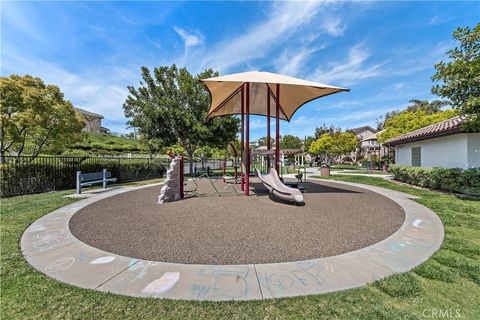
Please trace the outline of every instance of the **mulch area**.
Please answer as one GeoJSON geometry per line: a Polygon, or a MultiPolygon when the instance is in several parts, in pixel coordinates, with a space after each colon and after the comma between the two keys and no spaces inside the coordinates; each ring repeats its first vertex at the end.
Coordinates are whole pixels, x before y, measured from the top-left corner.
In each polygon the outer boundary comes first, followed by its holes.
{"type": "MultiPolygon", "coordinates": [[[[310,259],[341,254],[371,245],[386,238],[399,229],[405,218],[403,209],[390,199],[363,189],[327,182],[310,182],[306,183],[305,206],[298,206],[274,201],[261,184],[252,179],[252,196],[246,197],[230,193],[220,196],[194,197],[171,203],[156,204],[161,186],[150,187],[113,196],[99,201],[80,210],[70,219],[70,229],[74,236],[90,245],[109,252],[140,259],[191,264],[242,264],[283,262],[310,259]]],[[[210,193],[213,189],[207,180],[199,182],[199,192],[210,193]]],[[[216,183],[222,192],[229,192],[233,186],[221,182],[216,183]]]]}

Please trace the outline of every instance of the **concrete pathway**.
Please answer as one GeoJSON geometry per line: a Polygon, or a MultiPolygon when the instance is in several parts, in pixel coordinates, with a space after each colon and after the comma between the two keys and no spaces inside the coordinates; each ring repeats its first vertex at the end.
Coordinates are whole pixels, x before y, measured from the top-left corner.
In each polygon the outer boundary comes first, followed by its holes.
{"type": "MultiPolygon", "coordinates": [[[[379,174],[379,173],[376,174],[370,173],[369,174],[367,170],[356,170],[358,172],[354,173],[350,172],[355,170],[334,170],[336,171],[331,170],[331,175],[347,175],[360,176],[375,177],[380,178],[389,179],[393,176],[392,175],[387,173],[383,174],[379,174]]],[[[311,178],[313,176],[320,176],[320,172],[318,167],[307,167],[306,170],[307,174],[307,178],[311,178]]],[[[296,172],[295,174],[284,174],[283,177],[288,178],[296,179],[295,176],[296,172]]]]}
{"type": "Polygon", "coordinates": [[[230,265],[193,265],[141,260],[117,255],[94,248],[76,239],[69,231],[69,219],[80,209],[96,201],[121,193],[143,188],[148,186],[118,188],[77,202],[56,210],[40,218],[28,227],[21,238],[21,249],[25,258],[34,268],[52,278],[79,287],[130,296],[193,300],[250,300],[276,298],[325,293],[359,287],[397,272],[406,272],[428,259],[442,245],[444,234],[443,226],[437,215],[429,209],[411,200],[413,196],[384,188],[343,182],[335,182],[371,190],[387,197],[398,203],[405,211],[405,221],[399,230],[386,239],[366,248],[336,256],[302,261],[268,264],[230,265]]]}

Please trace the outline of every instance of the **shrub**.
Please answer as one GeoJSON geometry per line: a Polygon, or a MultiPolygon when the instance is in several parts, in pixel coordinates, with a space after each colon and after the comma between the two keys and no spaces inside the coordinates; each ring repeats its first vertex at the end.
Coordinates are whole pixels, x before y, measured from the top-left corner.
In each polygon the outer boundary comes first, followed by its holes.
{"type": "Polygon", "coordinates": [[[89,172],[99,172],[104,168],[110,171],[113,177],[118,178],[117,182],[121,183],[162,177],[166,171],[166,162],[158,159],[151,160],[147,159],[134,159],[106,158],[94,157],[90,158],[80,157],[40,157],[29,163],[10,163],[0,165],[0,196],[4,197],[57,190],[74,188],[76,183],[76,171],[89,172]]]}
{"type": "Polygon", "coordinates": [[[425,168],[402,166],[393,165],[389,167],[389,171],[393,174],[395,180],[401,181],[411,184],[434,189],[466,194],[473,196],[480,196],[480,168],[463,169],[457,168],[425,168]]]}

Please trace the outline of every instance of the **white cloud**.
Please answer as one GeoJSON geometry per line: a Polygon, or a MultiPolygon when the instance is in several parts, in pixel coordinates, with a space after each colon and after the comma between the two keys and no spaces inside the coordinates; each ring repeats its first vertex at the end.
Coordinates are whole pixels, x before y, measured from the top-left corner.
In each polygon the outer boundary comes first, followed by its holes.
{"type": "Polygon", "coordinates": [[[64,94],[66,99],[72,101],[75,107],[86,109],[94,112],[99,113],[112,120],[120,120],[124,119],[124,115],[122,106],[128,94],[126,86],[139,76],[132,77],[133,71],[127,68],[105,68],[105,70],[88,71],[81,73],[74,73],[61,67],[49,62],[21,57],[20,55],[4,54],[3,59],[4,66],[2,73],[14,72],[18,74],[30,74],[42,78],[46,84],[57,84],[64,94]]]}
{"type": "Polygon", "coordinates": [[[267,127],[267,123],[265,119],[263,118],[251,118],[249,122],[249,125],[250,129],[254,130],[257,129],[262,129],[267,127]]]}
{"type": "Polygon", "coordinates": [[[450,20],[450,18],[444,17],[438,15],[434,15],[436,16],[431,17],[429,21],[428,20],[427,25],[432,26],[439,25],[444,23],[450,20]]]}
{"type": "Polygon", "coordinates": [[[327,33],[330,35],[335,37],[343,35],[346,29],[346,26],[339,17],[336,17],[328,16],[324,18],[323,26],[327,33]]]}
{"type": "MultiPolygon", "coordinates": [[[[230,37],[212,48],[209,52],[203,59],[202,67],[208,66],[220,71],[224,71],[243,63],[247,63],[253,59],[265,57],[299,31],[303,31],[304,27],[309,26],[315,16],[321,11],[321,7],[329,2],[312,1],[306,2],[289,1],[283,2],[273,3],[268,15],[263,21],[252,26],[235,38],[230,37]]],[[[330,23],[325,26],[328,32],[339,33],[340,23],[330,23]]]]}
{"type": "Polygon", "coordinates": [[[174,26],[173,28],[182,39],[186,48],[191,47],[198,46],[202,44],[203,44],[204,38],[202,34],[197,31],[193,32],[189,32],[184,29],[174,26]]]}
{"type": "Polygon", "coordinates": [[[363,45],[359,44],[349,49],[348,58],[344,61],[332,63],[328,70],[321,68],[317,68],[314,73],[309,77],[315,80],[327,83],[340,83],[343,85],[347,85],[355,83],[361,80],[378,76],[382,74],[381,68],[384,64],[384,62],[366,66],[367,59],[371,56],[370,50],[363,45]]]}
{"type": "Polygon", "coordinates": [[[310,56],[312,51],[305,48],[301,48],[298,52],[296,49],[294,53],[287,51],[289,50],[284,50],[278,59],[274,61],[275,68],[278,73],[293,76],[297,75],[299,73],[305,62],[310,56]]]}

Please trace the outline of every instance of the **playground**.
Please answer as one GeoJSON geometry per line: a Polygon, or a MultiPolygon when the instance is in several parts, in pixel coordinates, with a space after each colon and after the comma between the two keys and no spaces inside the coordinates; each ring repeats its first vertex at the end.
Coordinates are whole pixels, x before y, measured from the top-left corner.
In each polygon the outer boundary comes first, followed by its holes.
{"type": "MultiPolygon", "coordinates": [[[[385,197],[370,191],[329,182],[308,182],[305,200],[309,205],[300,207],[272,201],[266,189],[257,179],[252,179],[252,196],[248,198],[233,195],[192,198],[157,206],[158,186],[120,194],[101,200],[77,212],[69,222],[70,230],[76,238],[94,247],[121,255],[141,259],[177,263],[230,265],[297,261],[332,256],[366,247],[385,239],[399,229],[405,218],[404,212],[399,205],[385,197]]],[[[213,188],[203,179],[199,189],[214,192],[213,188]]],[[[230,188],[220,181],[219,188],[230,188]]]]}
{"type": "Polygon", "coordinates": [[[210,92],[211,104],[207,117],[239,115],[241,119],[240,150],[234,150],[233,173],[213,177],[207,172],[199,172],[192,177],[184,174],[184,160],[181,155],[170,153],[171,162],[163,183],[138,187],[114,188],[49,213],[31,224],[22,236],[21,245],[23,255],[32,266],[53,278],[79,287],[124,295],[189,300],[251,300],[325,293],[359,287],[396,273],[408,271],[425,261],[439,248],[443,240],[443,225],[434,212],[412,200],[410,195],[382,188],[352,183],[321,181],[307,175],[302,152],[297,150],[280,152],[280,120],[290,121],[294,113],[307,102],[320,97],[348,90],[341,88],[265,72],[247,72],[202,80],[210,92]],[[268,141],[270,141],[271,117],[275,120],[275,147],[269,144],[263,153],[252,153],[250,145],[250,114],[266,116],[268,141]],[[283,175],[284,158],[290,151],[299,165],[296,175],[283,175]]]}

